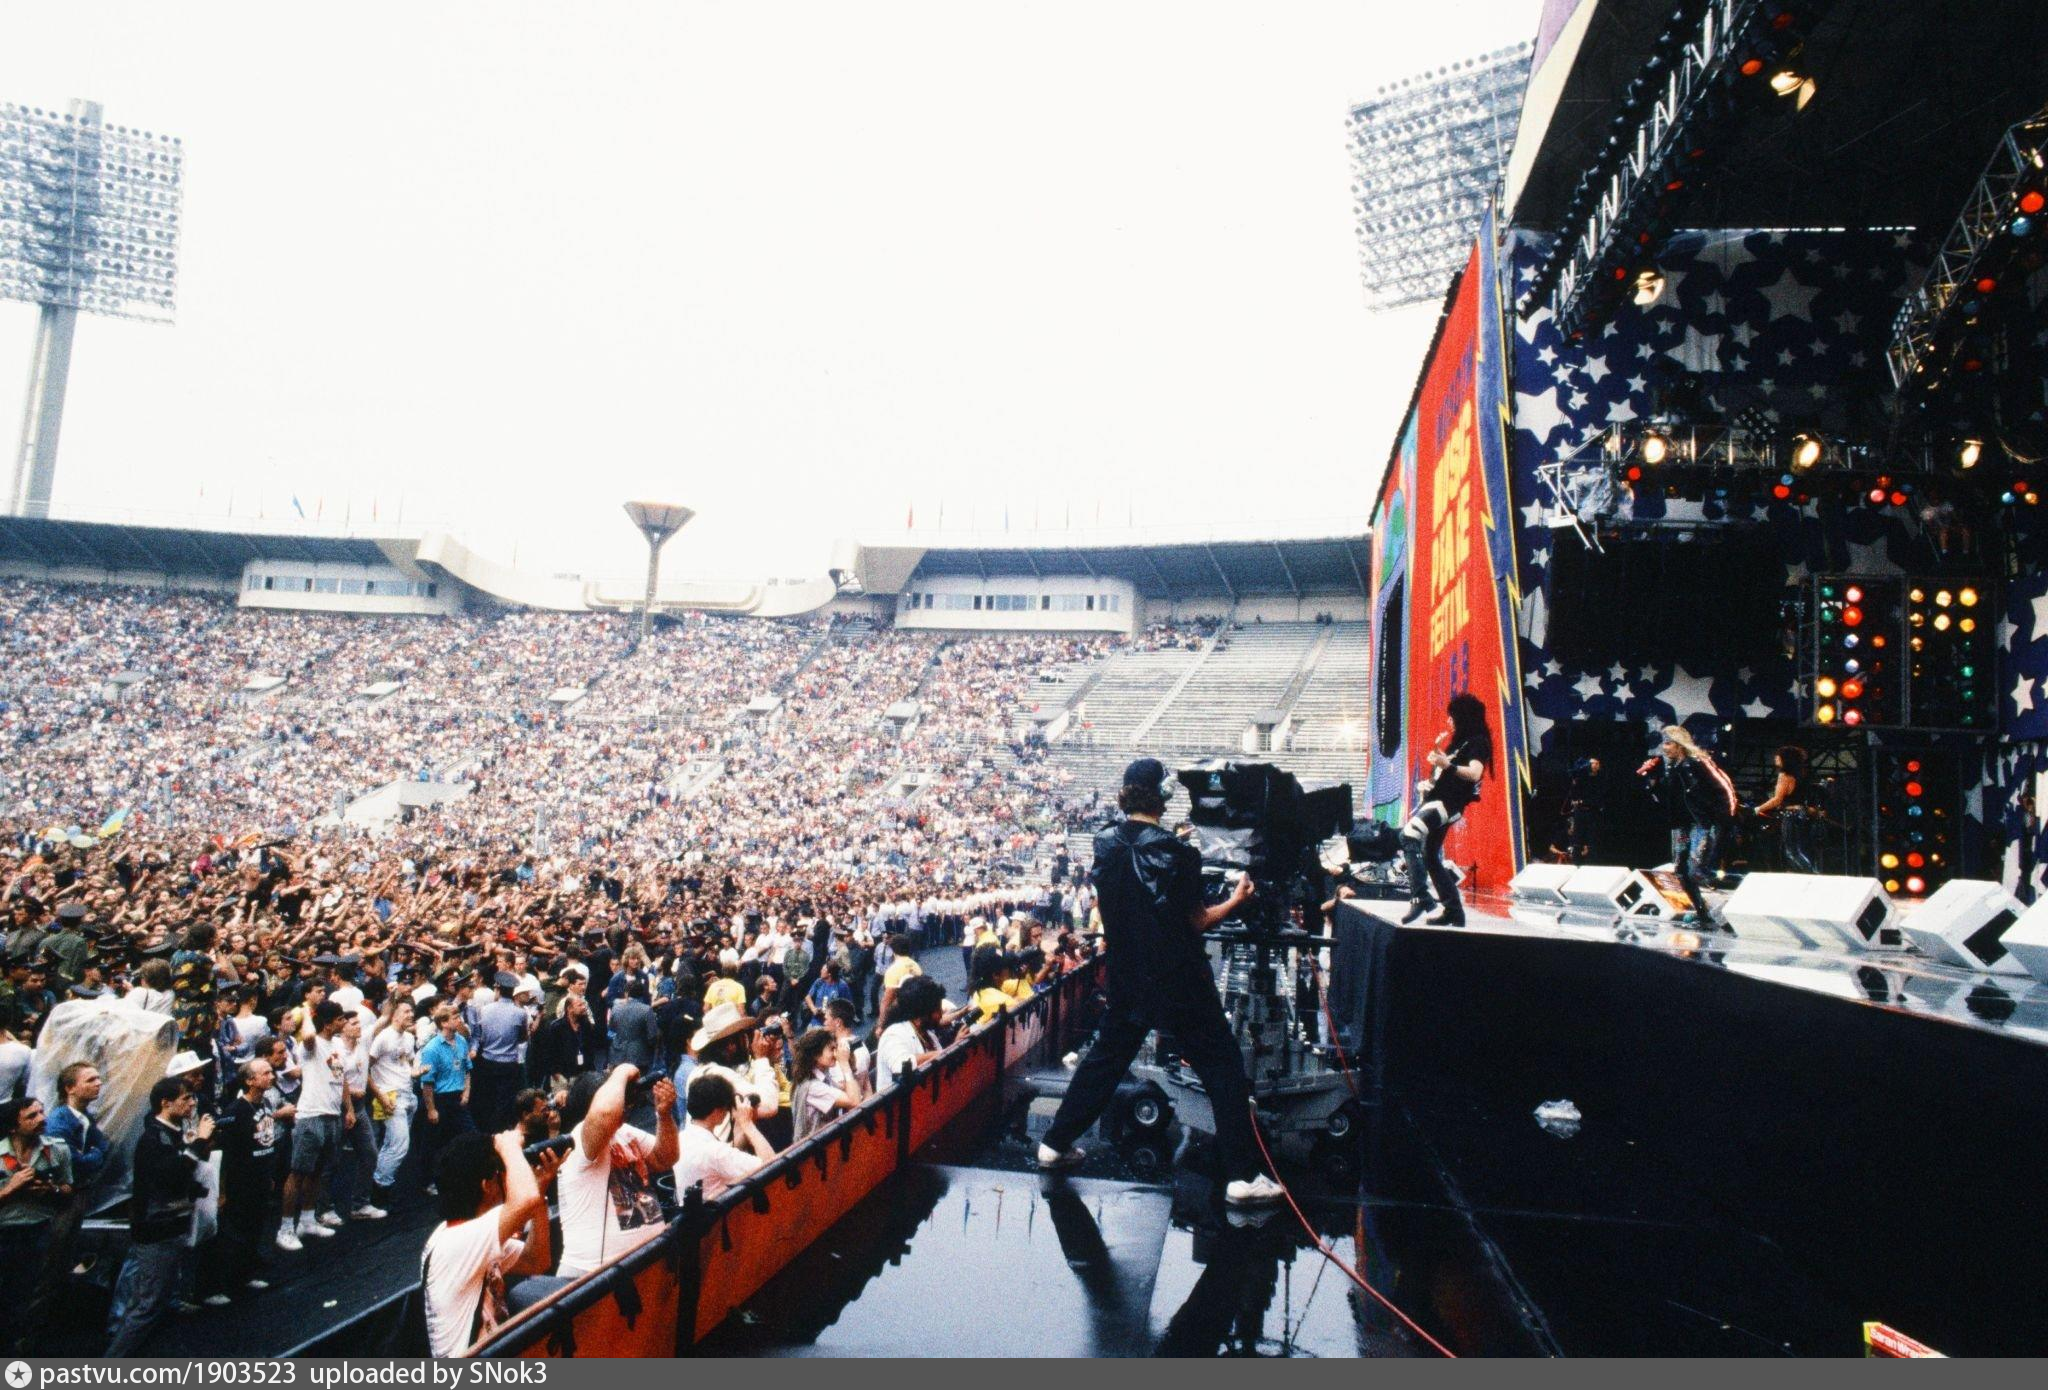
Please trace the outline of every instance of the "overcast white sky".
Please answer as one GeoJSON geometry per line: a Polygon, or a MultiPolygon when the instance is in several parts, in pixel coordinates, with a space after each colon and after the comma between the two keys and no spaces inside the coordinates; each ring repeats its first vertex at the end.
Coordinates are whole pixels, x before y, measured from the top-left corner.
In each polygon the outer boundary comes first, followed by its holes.
{"type": "MultiPolygon", "coordinates": [[[[62,441],[56,508],[288,515],[294,492],[310,514],[461,515],[491,550],[630,572],[637,542],[617,508],[629,494],[688,502],[703,516],[669,554],[677,569],[818,570],[829,537],[935,524],[1044,525],[1237,523],[1364,514],[1433,323],[1433,307],[1375,316],[1363,310],[1351,224],[1343,115],[1379,83],[1533,36],[1540,0],[1187,3],[474,4],[14,6],[0,50],[0,98],[60,109],[74,95],[103,101],[109,120],[184,137],[187,165],[179,320],[174,328],[82,320],[62,441]]],[[[35,311],[0,302],[0,419],[12,460],[35,311]]]]}

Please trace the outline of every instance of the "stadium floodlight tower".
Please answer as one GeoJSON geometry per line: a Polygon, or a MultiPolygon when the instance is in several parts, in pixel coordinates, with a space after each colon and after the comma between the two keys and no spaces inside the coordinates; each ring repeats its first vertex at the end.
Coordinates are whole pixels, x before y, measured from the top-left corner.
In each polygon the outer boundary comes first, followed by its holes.
{"type": "Polygon", "coordinates": [[[651,618],[656,594],[660,554],[664,545],[695,516],[693,509],[681,505],[637,501],[625,503],[626,513],[645,538],[650,548],[639,638],[643,644],[651,632],[651,618]]]}
{"type": "Polygon", "coordinates": [[[80,311],[165,325],[174,320],[183,154],[180,140],[104,123],[99,103],[75,99],[66,114],[0,102],[0,297],[37,304],[40,314],[7,510],[13,516],[48,516],[75,323],[80,311]]]}
{"type": "Polygon", "coordinates": [[[1452,273],[1464,264],[1486,207],[1499,185],[1511,147],[1528,77],[1532,46],[1522,43],[1381,88],[1374,97],[1351,108],[1347,123],[1362,279],[1369,307],[1377,310],[1439,299],[1452,273]]]}

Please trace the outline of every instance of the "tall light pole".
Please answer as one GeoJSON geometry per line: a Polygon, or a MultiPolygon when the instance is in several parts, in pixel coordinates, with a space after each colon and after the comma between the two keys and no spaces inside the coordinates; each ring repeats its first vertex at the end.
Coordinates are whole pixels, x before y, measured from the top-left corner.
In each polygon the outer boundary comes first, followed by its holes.
{"type": "Polygon", "coordinates": [[[664,545],[695,516],[693,509],[679,505],[638,501],[625,503],[626,514],[647,540],[649,551],[645,594],[642,610],[639,642],[644,643],[650,634],[652,610],[656,594],[660,554],[664,545]]]}
{"type": "Polygon", "coordinates": [[[68,114],[0,102],[0,298],[37,304],[40,312],[21,431],[4,509],[10,515],[43,517],[49,513],[76,320],[80,312],[166,324],[173,320],[176,296],[183,153],[179,140],[105,122],[98,103],[74,100],[68,114]]]}

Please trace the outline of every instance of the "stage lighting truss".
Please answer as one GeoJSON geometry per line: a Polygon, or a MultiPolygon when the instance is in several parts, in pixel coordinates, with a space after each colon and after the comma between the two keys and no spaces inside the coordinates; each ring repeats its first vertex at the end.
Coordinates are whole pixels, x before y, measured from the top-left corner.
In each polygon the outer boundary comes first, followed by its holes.
{"type": "Polygon", "coordinates": [[[1584,329],[1596,300],[1627,293],[1639,303],[1654,302],[1654,256],[1673,229],[1671,217],[1695,184],[1712,135],[1749,83],[1771,100],[1787,95],[1803,110],[1816,88],[1800,61],[1801,36],[1830,0],[1708,0],[1690,31],[1675,24],[1659,40],[1616,115],[1605,152],[1586,173],[1534,281],[1516,300],[1517,313],[1526,318],[1547,302],[1560,331],[1570,336],[1584,329]]]}
{"type": "Polygon", "coordinates": [[[1347,125],[1362,281],[1369,307],[1380,309],[1440,299],[1450,277],[1465,263],[1488,202],[1497,191],[1511,147],[1527,82],[1532,47],[1525,43],[1392,85],[1350,110],[1347,125]]]}
{"type": "Polygon", "coordinates": [[[8,103],[0,104],[0,297],[164,324],[174,319],[182,189],[182,148],[179,140],[87,118],[8,103]]]}
{"type": "Polygon", "coordinates": [[[1886,360],[1896,390],[1937,391],[1962,354],[1970,329],[1991,297],[2005,288],[2014,257],[2030,242],[2043,237],[2043,218],[2048,215],[2048,108],[2005,132],[1958,220],[1945,237],[1921,284],[1908,295],[1895,321],[1886,360]]]}

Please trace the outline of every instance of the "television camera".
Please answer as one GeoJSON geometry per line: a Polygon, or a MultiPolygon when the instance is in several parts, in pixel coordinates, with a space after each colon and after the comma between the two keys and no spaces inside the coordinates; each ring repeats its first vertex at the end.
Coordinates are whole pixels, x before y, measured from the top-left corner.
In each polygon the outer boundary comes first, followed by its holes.
{"type": "MultiPolygon", "coordinates": [[[[1257,891],[1207,937],[1218,946],[1222,1005],[1239,1042],[1263,1127],[1270,1136],[1346,1137],[1359,1119],[1351,1087],[1320,1027],[1317,953],[1332,942],[1320,932],[1320,906],[1331,894],[1331,875],[1319,858],[1325,842],[1344,835],[1348,862],[1368,860],[1380,853],[1379,837],[1354,833],[1351,788],[1345,782],[1305,788],[1294,775],[1266,763],[1218,760],[1183,769],[1176,776],[1191,798],[1189,824],[1204,865],[1205,889],[1210,902],[1223,901],[1232,875],[1249,874],[1257,891]]],[[[1141,1128],[1164,1123],[1166,1106],[1186,1127],[1214,1134],[1214,1116],[1200,1082],[1174,1056],[1170,1038],[1156,1037],[1134,1066],[1133,1076],[1163,1093],[1150,1106],[1142,1096],[1128,1111],[1141,1128]]]]}

